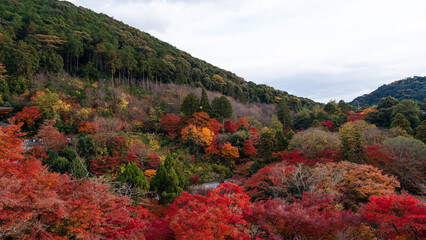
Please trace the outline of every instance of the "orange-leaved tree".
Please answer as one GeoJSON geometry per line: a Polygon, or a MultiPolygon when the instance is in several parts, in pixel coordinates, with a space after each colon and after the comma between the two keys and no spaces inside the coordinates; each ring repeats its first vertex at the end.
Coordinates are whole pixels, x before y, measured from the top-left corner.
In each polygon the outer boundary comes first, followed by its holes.
{"type": "Polygon", "coordinates": [[[108,191],[109,186],[85,180],[70,179],[69,176],[50,172],[35,155],[29,154],[25,159],[22,153],[22,140],[20,140],[19,126],[13,124],[8,128],[0,128],[0,228],[1,238],[10,239],[105,239],[109,238],[120,239],[124,238],[139,239],[144,237],[144,227],[149,221],[150,215],[148,211],[140,207],[132,207],[129,199],[116,197],[108,191]]]}
{"type": "Polygon", "coordinates": [[[211,144],[213,139],[214,134],[209,128],[205,127],[201,128],[191,124],[183,129],[182,128],[181,134],[183,139],[185,143],[189,143],[190,142],[198,146],[207,146],[211,144]]]}

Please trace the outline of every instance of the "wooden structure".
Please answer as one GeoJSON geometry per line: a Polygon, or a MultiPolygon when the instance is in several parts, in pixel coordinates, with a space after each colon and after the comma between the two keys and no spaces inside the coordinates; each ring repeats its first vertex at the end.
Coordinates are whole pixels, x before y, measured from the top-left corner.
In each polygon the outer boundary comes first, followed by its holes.
{"type": "Polygon", "coordinates": [[[9,112],[13,110],[13,107],[0,107],[0,119],[2,119],[4,115],[8,114],[9,112]]]}
{"type": "MultiPolygon", "coordinates": [[[[2,120],[5,115],[9,113],[9,112],[13,110],[13,107],[0,107],[0,120],[2,120]]],[[[10,125],[6,123],[0,121],[0,127],[7,127],[10,125]]]]}

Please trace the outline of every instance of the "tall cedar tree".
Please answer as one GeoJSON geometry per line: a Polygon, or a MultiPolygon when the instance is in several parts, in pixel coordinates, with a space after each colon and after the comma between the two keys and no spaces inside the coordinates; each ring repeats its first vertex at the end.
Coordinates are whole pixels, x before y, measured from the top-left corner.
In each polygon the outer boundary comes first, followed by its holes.
{"type": "Polygon", "coordinates": [[[203,87],[201,96],[200,105],[201,109],[200,110],[205,112],[209,114],[210,116],[211,114],[211,108],[208,97],[206,91],[207,90],[203,87]]]}
{"type": "Polygon", "coordinates": [[[276,143],[273,135],[272,132],[267,130],[267,131],[262,132],[260,136],[260,140],[259,157],[263,158],[265,161],[270,162],[272,159],[272,155],[275,148],[276,143]]]}
{"type": "Polygon", "coordinates": [[[288,146],[288,142],[286,138],[285,140],[284,133],[280,130],[275,133],[276,148],[276,151],[281,151],[286,150],[288,146]]]}
{"type": "Polygon", "coordinates": [[[290,109],[287,103],[283,100],[282,100],[278,103],[277,108],[277,116],[279,121],[283,124],[284,128],[284,129],[288,126],[290,126],[291,122],[290,109]]]}
{"type": "Polygon", "coordinates": [[[217,119],[222,122],[226,119],[228,119],[232,117],[233,111],[232,106],[230,102],[225,96],[221,96],[220,98],[216,97],[213,99],[211,107],[212,111],[212,115],[217,119]]]}
{"type": "Polygon", "coordinates": [[[187,116],[191,116],[191,115],[199,110],[199,100],[197,96],[193,93],[192,92],[185,96],[181,105],[181,112],[182,112],[187,116]]]}

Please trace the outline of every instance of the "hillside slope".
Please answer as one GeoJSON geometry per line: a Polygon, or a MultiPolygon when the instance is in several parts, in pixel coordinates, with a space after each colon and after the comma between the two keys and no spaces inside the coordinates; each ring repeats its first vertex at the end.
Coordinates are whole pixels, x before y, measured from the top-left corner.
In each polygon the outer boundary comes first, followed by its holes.
{"type": "Polygon", "coordinates": [[[0,62],[6,66],[8,74],[15,77],[15,81],[8,87],[13,91],[19,91],[22,81],[16,80],[20,76],[28,77],[39,71],[50,72],[65,71],[73,75],[94,80],[101,79],[109,79],[114,83],[134,83],[146,79],[166,83],[186,84],[197,87],[205,86],[208,90],[217,91],[243,102],[253,102],[272,103],[277,102],[282,98],[287,98],[292,107],[316,104],[312,100],[304,98],[298,98],[265,85],[246,81],[235,74],[212,65],[153,37],[146,33],[127,25],[104,14],[99,14],[82,7],[77,7],[69,2],[53,0],[5,0],[0,2],[0,62]]]}
{"type": "Polygon", "coordinates": [[[416,100],[422,102],[426,96],[426,77],[420,77],[416,76],[397,81],[391,83],[380,87],[376,90],[368,94],[356,98],[349,104],[354,105],[366,106],[371,106],[377,104],[381,98],[391,96],[399,100],[410,99],[416,100]]]}

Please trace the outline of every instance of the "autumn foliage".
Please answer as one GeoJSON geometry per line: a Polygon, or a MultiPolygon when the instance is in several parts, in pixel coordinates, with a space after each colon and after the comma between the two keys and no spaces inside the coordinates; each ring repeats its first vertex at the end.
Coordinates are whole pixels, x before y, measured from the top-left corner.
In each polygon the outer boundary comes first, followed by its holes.
{"type": "Polygon", "coordinates": [[[191,195],[185,192],[181,197],[177,198],[173,204],[169,208],[167,216],[170,222],[169,225],[173,231],[177,239],[250,239],[246,227],[247,223],[244,219],[243,212],[248,211],[250,206],[249,197],[243,193],[241,188],[234,184],[228,183],[224,183],[205,196],[197,195],[191,195]]]}
{"type": "Polygon", "coordinates": [[[8,128],[0,128],[0,189],[0,222],[1,236],[7,238],[59,239],[79,238],[92,239],[106,238],[143,237],[142,229],[150,215],[145,209],[130,206],[130,201],[125,198],[119,198],[108,192],[108,186],[84,180],[71,180],[68,176],[55,173],[48,172],[46,167],[41,165],[41,161],[31,156],[24,160],[21,147],[22,142],[19,138],[19,126],[13,125],[8,128]]]}
{"type": "Polygon", "coordinates": [[[390,195],[376,196],[371,196],[368,203],[364,205],[361,211],[363,216],[374,229],[376,229],[377,234],[385,239],[422,239],[426,238],[426,228],[425,224],[426,212],[426,206],[418,200],[408,195],[402,195],[388,194],[390,195]]]}
{"type": "Polygon", "coordinates": [[[213,139],[214,134],[209,128],[205,127],[201,128],[194,125],[190,125],[185,128],[181,130],[182,138],[185,142],[189,142],[191,141],[197,145],[202,146],[207,146],[211,144],[213,139]]]}
{"type": "Polygon", "coordinates": [[[308,193],[305,193],[301,199],[296,199],[291,203],[286,203],[279,199],[271,200],[264,202],[259,202],[252,205],[249,217],[250,221],[254,225],[253,228],[256,229],[255,235],[260,237],[269,236],[268,239],[296,239],[296,237],[302,239],[327,239],[331,236],[335,235],[346,228],[347,224],[351,222],[352,217],[350,212],[341,210],[332,203],[332,198],[327,196],[308,193]]]}
{"type": "Polygon", "coordinates": [[[27,125],[27,126],[31,126],[35,125],[37,121],[41,119],[41,114],[38,107],[24,107],[21,111],[16,114],[15,117],[16,122],[21,122],[27,125]]]}
{"type": "Polygon", "coordinates": [[[168,134],[169,138],[172,140],[177,137],[178,134],[180,130],[181,125],[181,121],[180,117],[174,114],[166,114],[160,119],[160,123],[165,129],[168,134]]]}
{"type": "Polygon", "coordinates": [[[53,121],[48,121],[40,127],[40,128],[36,137],[42,140],[43,144],[46,148],[58,151],[61,151],[68,143],[64,136],[64,134],[58,131],[54,126],[56,122],[57,121],[51,120],[53,121]]]}

